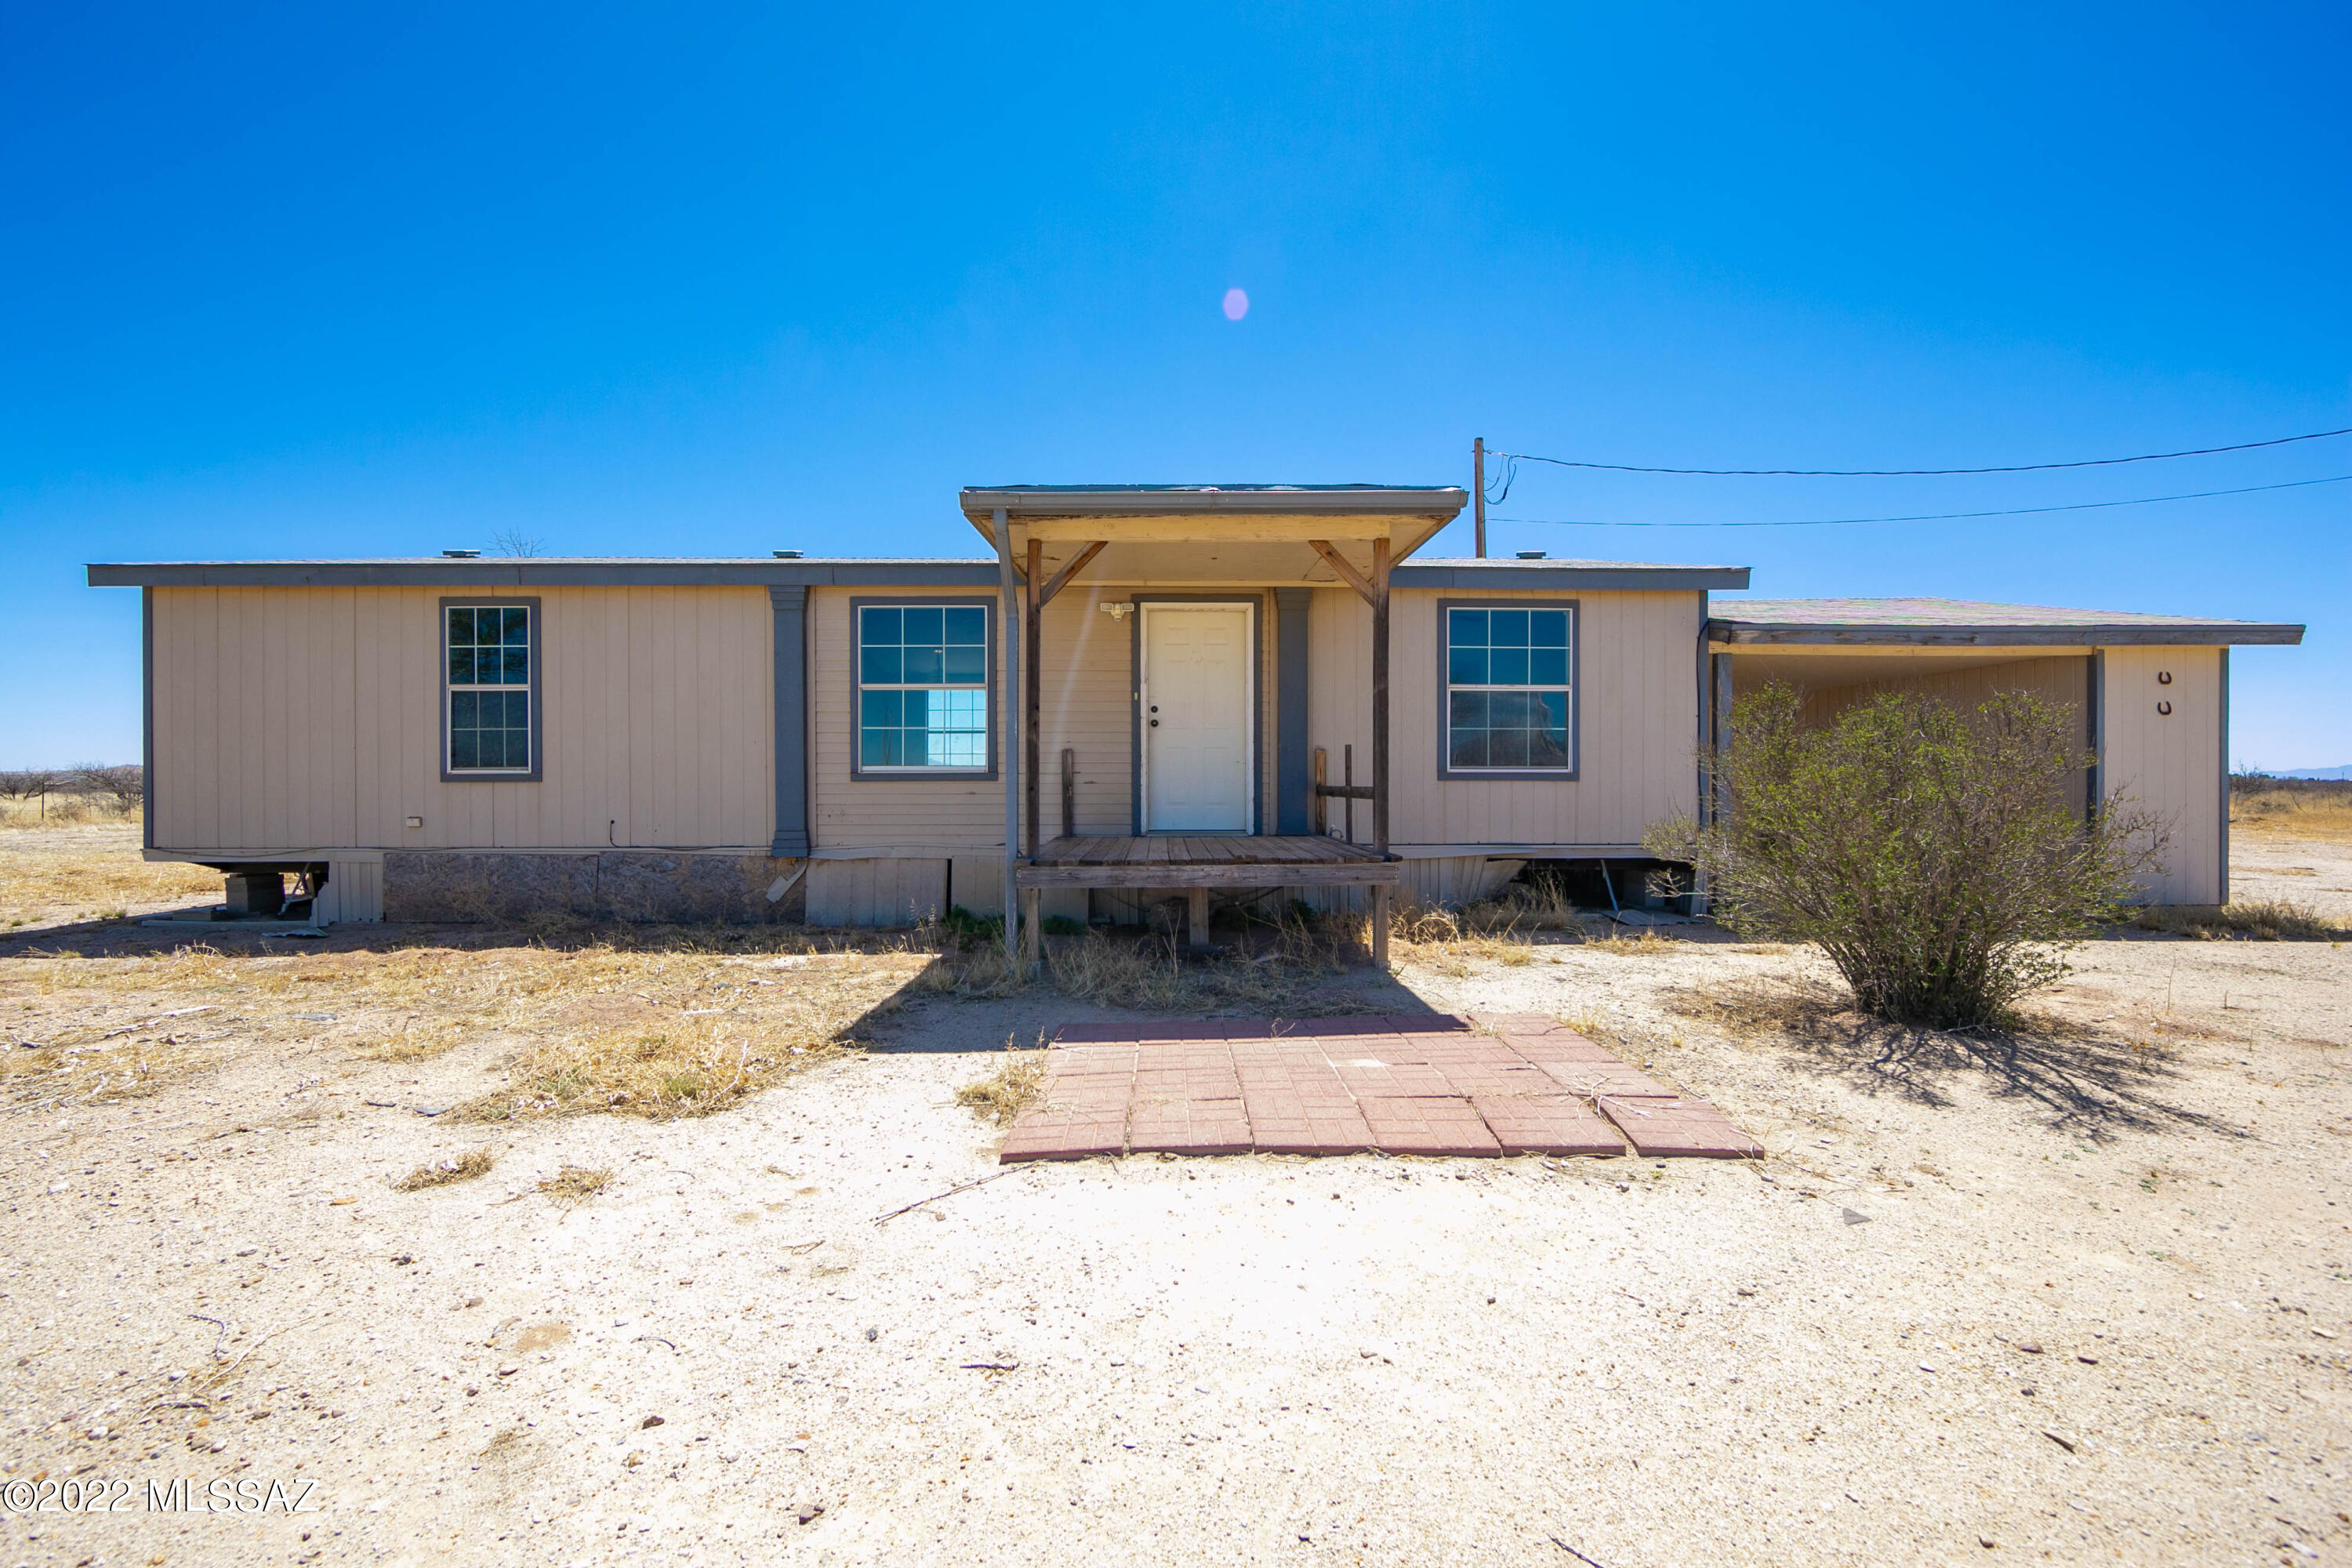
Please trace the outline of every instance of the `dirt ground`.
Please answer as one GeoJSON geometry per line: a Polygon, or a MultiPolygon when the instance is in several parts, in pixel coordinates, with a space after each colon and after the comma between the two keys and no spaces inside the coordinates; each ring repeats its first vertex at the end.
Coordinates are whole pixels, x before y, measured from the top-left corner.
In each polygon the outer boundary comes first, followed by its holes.
{"type": "MultiPolygon", "coordinates": [[[[2352,1107],[2344,1091],[2352,1003],[2342,944],[2130,938],[2090,945],[2025,1042],[1909,1037],[1860,1024],[1809,955],[1682,927],[1676,940],[1595,945],[1547,936],[1512,962],[1419,946],[1396,976],[1336,976],[1300,1007],[1555,1013],[1726,1110],[1769,1148],[1763,1163],[1241,1158],[996,1167],[992,1130],[954,1101],[1006,1045],[1103,1012],[1041,992],[976,1001],[924,990],[917,959],[853,954],[700,959],[614,1003],[771,1030],[794,986],[856,1005],[840,1049],[711,1115],[457,1118],[512,1085],[526,1014],[408,1052],[331,976],[402,962],[435,994],[540,959],[520,936],[395,954],[416,932],[345,932],[314,946],[215,939],[226,963],[118,927],[48,927],[0,942],[0,1048],[124,1026],[162,1054],[131,1099],[17,1074],[0,1105],[7,1246],[0,1261],[0,1560],[9,1563],[2324,1563],[2350,1559],[2352,1107]],[[104,1481],[100,1515],[18,1507],[8,1488],[104,1481]],[[479,1179],[400,1192],[400,1177],[479,1148],[495,1162],[479,1179]],[[194,1479],[186,1512],[146,1507],[148,1482],[194,1479]],[[542,1192],[566,1168],[611,1173],[599,1192],[542,1192]]],[[[2351,898],[2344,848],[2268,840],[2235,852],[2240,897],[2351,898]]]]}

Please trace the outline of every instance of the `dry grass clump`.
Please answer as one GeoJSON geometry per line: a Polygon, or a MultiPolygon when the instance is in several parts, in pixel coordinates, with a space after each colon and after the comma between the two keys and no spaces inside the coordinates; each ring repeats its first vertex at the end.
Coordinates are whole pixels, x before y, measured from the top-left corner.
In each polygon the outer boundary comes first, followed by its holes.
{"type": "Polygon", "coordinates": [[[1464,930],[1478,932],[1496,932],[1577,930],[1580,915],[1558,878],[1546,876],[1532,882],[1512,882],[1490,898],[1475,901],[1463,910],[1460,921],[1464,930]]]}
{"type": "Polygon", "coordinates": [[[1682,944],[1661,937],[1654,931],[1645,931],[1635,936],[1615,933],[1601,937],[1588,937],[1580,945],[1591,950],[1622,957],[1656,957],[1672,955],[1684,950],[1682,944]]]}
{"type": "Polygon", "coordinates": [[[205,867],[142,861],[136,847],[96,850],[14,849],[0,837],[0,931],[125,917],[133,911],[149,912],[200,902],[218,902],[224,889],[220,873],[205,867]]]}
{"type": "Polygon", "coordinates": [[[51,792],[44,800],[36,794],[15,798],[0,797],[0,833],[11,830],[137,825],[143,821],[143,811],[138,804],[125,804],[104,795],[51,792]]]}
{"type": "Polygon", "coordinates": [[[477,1148],[456,1156],[421,1165],[394,1184],[396,1190],[405,1193],[446,1185],[474,1179],[487,1173],[493,1167],[494,1158],[487,1148],[477,1148]]]}
{"type": "Polygon", "coordinates": [[[1009,1125],[1021,1111],[1035,1102],[1042,1093],[1045,1058],[1045,1039],[1041,1033],[1036,1049],[1019,1050],[1009,1035],[1001,1066],[990,1078],[959,1088],[957,1101],[999,1127],[1009,1125]]]}
{"type": "Polygon", "coordinates": [[[2314,781],[2256,779],[2233,780],[2230,804],[2231,826],[2283,837],[2352,841],[2352,781],[2314,781]]]}
{"type": "Polygon", "coordinates": [[[566,1164],[554,1176],[543,1179],[537,1184],[537,1190],[550,1196],[567,1209],[574,1208],[603,1191],[612,1180],[613,1173],[609,1168],[586,1168],[566,1164]]]}
{"type": "MultiPolygon", "coordinates": [[[[1265,928],[1252,952],[1228,952],[1203,957],[1189,956],[1172,932],[1121,932],[1090,930],[1084,936],[1055,942],[1045,952],[1041,979],[1064,994],[1105,1005],[1164,1013],[1298,1005],[1302,988],[1362,963],[1366,943],[1365,921],[1342,918],[1311,921],[1287,916],[1265,928]]],[[[937,955],[918,982],[926,990],[970,997],[998,997],[1014,994],[1035,983],[1019,965],[1008,963],[1000,945],[987,943],[937,955]]]]}
{"type": "Polygon", "coordinates": [[[2131,923],[2137,929],[2184,935],[2204,940],[2238,939],[2270,941],[2340,941],[2352,931],[2352,923],[2330,918],[2309,908],[2283,900],[2260,900],[2216,906],[2153,906],[2136,911],[2131,923]]]}
{"type": "Polygon", "coordinates": [[[8,1100],[65,1105],[151,1092],[159,1084],[258,1047],[289,1054],[329,1046],[383,1059],[415,1059],[464,1045],[506,1048],[505,1084],[461,1110],[475,1120],[511,1120],[610,1110],[662,1118],[714,1111],[841,1048],[868,1015],[887,1010],[929,957],[903,951],[814,951],[799,933],[736,930],[637,932],[570,950],[470,933],[452,942],[436,937],[378,949],[220,951],[199,943],[154,954],[96,957],[62,953],[11,961],[11,999],[31,1003],[6,1016],[9,1035],[42,1048],[0,1050],[0,1080],[8,1100]]]}

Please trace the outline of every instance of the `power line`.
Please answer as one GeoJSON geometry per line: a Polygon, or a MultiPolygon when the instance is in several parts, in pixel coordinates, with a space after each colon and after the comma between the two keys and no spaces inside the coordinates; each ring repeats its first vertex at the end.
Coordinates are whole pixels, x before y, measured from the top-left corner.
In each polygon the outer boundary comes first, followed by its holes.
{"type": "Polygon", "coordinates": [[[2120,465],[2245,451],[2352,435],[2352,426],[2242,444],[2116,458],[2046,463],[1935,469],[1841,470],[1780,468],[1706,468],[1634,466],[1489,451],[1489,456],[1580,469],[1631,473],[1709,477],[1947,477],[2033,472],[2120,465]]]}
{"type": "Polygon", "coordinates": [[[2350,474],[2283,483],[2126,500],[1968,512],[1879,517],[1719,522],[1637,521],[1493,518],[1491,521],[1527,525],[1646,528],[1760,528],[1830,526],[1995,518],[2153,504],[2244,494],[2351,481],[2350,474]]]}

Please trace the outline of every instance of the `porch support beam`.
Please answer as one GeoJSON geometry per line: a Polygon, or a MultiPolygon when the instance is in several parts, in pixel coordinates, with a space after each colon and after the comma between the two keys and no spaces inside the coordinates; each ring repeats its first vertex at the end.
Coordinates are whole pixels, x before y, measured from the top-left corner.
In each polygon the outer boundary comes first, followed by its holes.
{"type": "MultiPolygon", "coordinates": [[[[1093,541],[1056,572],[1045,584],[1037,596],[1040,607],[1053,600],[1074,575],[1094,559],[1107,545],[1108,541],[1093,541]]],[[[1034,536],[1031,541],[1031,567],[1028,579],[1034,584],[1037,579],[1042,542],[1034,536]]]]}
{"type": "Polygon", "coordinates": [[[1018,633],[1019,601],[1007,512],[1001,506],[992,511],[992,529],[998,561],[1004,658],[999,709],[1003,715],[1005,836],[1003,903],[1005,913],[1004,946],[1008,964],[1017,965],[1020,960],[1019,928],[1020,890],[1017,880],[1020,857],[1020,734],[1017,675],[1021,654],[1018,633]]]}
{"type": "MultiPolygon", "coordinates": [[[[1351,586],[1369,605],[1376,603],[1373,584],[1337,551],[1328,540],[1314,539],[1307,542],[1320,557],[1341,579],[1351,586]]],[[[1376,545],[1376,561],[1385,553],[1385,540],[1376,545]]]]}
{"type": "MultiPolygon", "coordinates": [[[[1373,756],[1373,848],[1384,860],[1390,853],[1391,756],[1391,699],[1390,690],[1391,628],[1390,580],[1391,563],[1390,541],[1384,537],[1374,540],[1370,599],[1372,612],[1373,756]]],[[[1374,889],[1372,949],[1375,964],[1385,972],[1388,961],[1391,890],[1386,884],[1374,889]]]]}
{"type": "Polygon", "coordinates": [[[1041,591],[1043,542],[1033,536],[1027,542],[1025,643],[1024,668],[1024,799],[1027,851],[1033,855],[1040,843],[1041,644],[1043,605],[1055,585],[1048,584],[1041,591]]]}

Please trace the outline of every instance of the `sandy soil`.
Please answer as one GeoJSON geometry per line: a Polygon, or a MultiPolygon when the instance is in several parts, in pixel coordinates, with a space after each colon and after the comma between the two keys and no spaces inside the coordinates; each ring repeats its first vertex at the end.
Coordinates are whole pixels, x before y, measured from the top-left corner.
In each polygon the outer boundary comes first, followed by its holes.
{"type": "Polygon", "coordinates": [[[1990,1061],[1855,1024],[1804,953],[1705,940],[1614,950],[1551,944],[1517,967],[1484,963],[1343,981],[1375,1010],[1553,1011],[1728,1111],[1772,1151],[1765,1163],[1149,1158],[1022,1168],[877,1224],[877,1215],[992,1175],[992,1131],[952,1101],[1005,1041],[1097,1012],[1048,997],[914,1000],[875,1024],[879,1047],[817,1068],[721,1116],[658,1125],[603,1116],[483,1130],[425,1115],[495,1081],[501,1047],[383,1063],[293,1026],[144,1101],[0,1119],[8,1244],[0,1287],[0,1479],[131,1482],[123,1512],[0,1519],[5,1563],[1455,1563],[1650,1564],[1935,1562],[2325,1563],[2352,1556],[2352,1416],[2347,955],[2341,947],[2149,938],[2086,949],[2039,1047],[1990,1061]],[[214,1479],[318,1484],[299,1515],[203,1511],[214,1479]],[[402,1194],[393,1178],[476,1146],[498,1157],[480,1181],[402,1194]],[[566,1164],[614,1172],[604,1194],[567,1208],[535,1189],[566,1164]],[[196,1512],[143,1510],[145,1483],[194,1477],[196,1512]]]}
{"type": "Polygon", "coordinates": [[[2308,906],[2321,913],[2340,918],[2352,914],[2352,844],[2238,832],[2231,837],[2230,875],[2231,899],[2238,901],[2282,900],[2308,906]]]}

